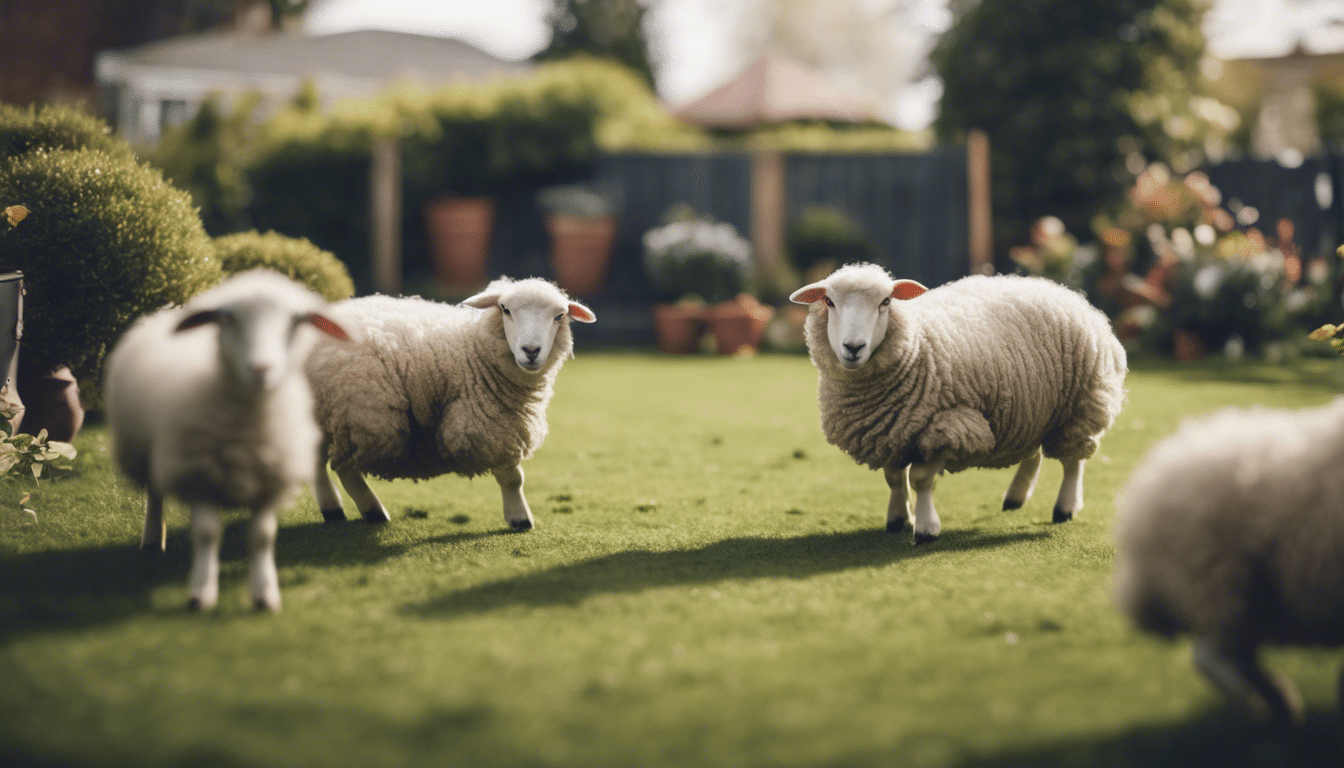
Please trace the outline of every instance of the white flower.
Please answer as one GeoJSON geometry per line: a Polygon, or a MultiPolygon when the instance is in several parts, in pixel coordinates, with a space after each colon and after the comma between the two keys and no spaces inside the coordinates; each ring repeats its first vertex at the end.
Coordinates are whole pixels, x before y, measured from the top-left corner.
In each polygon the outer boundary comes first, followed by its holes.
{"type": "Polygon", "coordinates": [[[1188,229],[1181,227],[1173,230],[1171,234],[1172,245],[1178,255],[1183,259],[1188,259],[1193,256],[1194,250],[1194,239],[1188,229]]]}
{"type": "Polygon", "coordinates": [[[1194,238],[1197,243],[1204,246],[1211,246],[1215,243],[1216,237],[1216,233],[1213,227],[1208,224],[1200,224],[1194,230],[1194,238]]]}
{"type": "Polygon", "coordinates": [[[1223,270],[1215,265],[1207,265],[1199,270],[1195,275],[1192,282],[1196,292],[1203,300],[1211,300],[1216,294],[1223,280],[1223,270]]]}

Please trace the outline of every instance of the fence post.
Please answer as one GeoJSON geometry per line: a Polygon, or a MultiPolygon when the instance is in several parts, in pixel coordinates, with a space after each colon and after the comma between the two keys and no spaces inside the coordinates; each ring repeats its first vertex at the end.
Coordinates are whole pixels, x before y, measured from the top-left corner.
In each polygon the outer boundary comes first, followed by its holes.
{"type": "Polygon", "coordinates": [[[373,286],[377,292],[396,296],[401,292],[402,284],[400,228],[402,200],[401,192],[402,182],[400,146],[396,137],[379,137],[373,140],[370,175],[371,269],[373,286]]]}
{"type": "Polygon", "coordinates": [[[991,179],[990,147],[988,134],[983,129],[973,129],[967,133],[966,147],[967,155],[969,268],[971,274],[992,274],[994,270],[993,257],[991,179]]]}
{"type": "Polygon", "coordinates": [[[784,234],[786,211],[786,182],[784,156],[779,152],[754,152],[751,157],[751,204],[750,235],[758,269],[764,283],[773,287],[779,280],[784,258],[784,234]]]}

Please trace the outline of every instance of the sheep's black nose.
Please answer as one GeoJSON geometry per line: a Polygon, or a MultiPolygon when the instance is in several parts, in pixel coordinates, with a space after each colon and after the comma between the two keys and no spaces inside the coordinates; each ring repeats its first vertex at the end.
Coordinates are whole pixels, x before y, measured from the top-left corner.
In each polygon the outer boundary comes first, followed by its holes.
{"type": "Polygon", "coordinates": [[[520,348],[527,356],[530,362],[534,362],[536,359],[540,351],[540,347],[534,347],[524,346],[520,348]]]}
{"type": "Polygon", "coordinates": [[[866,343],[859,343],[857,344],[849,343],[842,344],[852,357],[857,355],[866,345],[866,343]]]}

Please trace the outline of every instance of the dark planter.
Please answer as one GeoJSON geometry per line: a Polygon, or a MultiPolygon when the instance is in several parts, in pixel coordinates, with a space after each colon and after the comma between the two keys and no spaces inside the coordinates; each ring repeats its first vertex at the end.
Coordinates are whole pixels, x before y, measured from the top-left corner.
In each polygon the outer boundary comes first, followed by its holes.
{"type": "Polygon", "coordinates": [[[4,378],[0,385],[0,413],[8,413],[13,429],[18,430],[23,422],[25,408],[18,391],[18,365],[19,343],[22,333],[22,312],[23,276],[21,272],[0,274],[0,365],[4,378]]]}
{"type": "Polygon", "coordinates": [[[54,371],[43,374],[31,374],[25,371],[19,378],[19,392],[25,407],[21,431],[27,434],[36,435],[45,428],[49,439],[66,442],[71,441],[81,428],[85,413],[80,401],[78,383],[68,367],[62,366],[54,371]]]}

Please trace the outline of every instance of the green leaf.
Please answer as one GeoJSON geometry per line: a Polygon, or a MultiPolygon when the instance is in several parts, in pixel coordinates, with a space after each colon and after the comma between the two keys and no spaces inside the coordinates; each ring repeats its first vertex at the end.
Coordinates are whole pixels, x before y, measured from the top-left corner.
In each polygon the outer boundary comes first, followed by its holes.
{"type": "Polygon", "coordinates": [[[38,479],[40,477],[44,465],[40,463],[34,463],[31,465],[31,469],[34,479],[38,479]]]}

